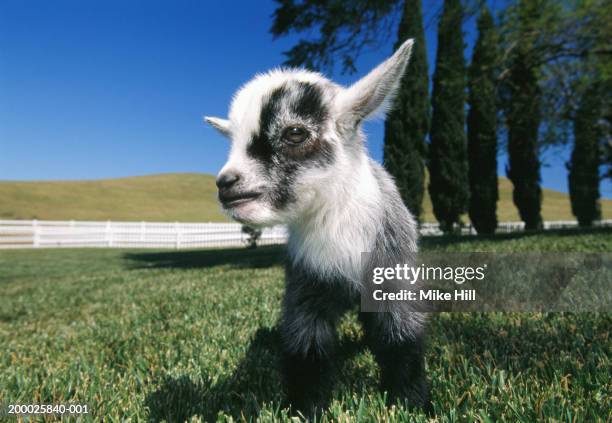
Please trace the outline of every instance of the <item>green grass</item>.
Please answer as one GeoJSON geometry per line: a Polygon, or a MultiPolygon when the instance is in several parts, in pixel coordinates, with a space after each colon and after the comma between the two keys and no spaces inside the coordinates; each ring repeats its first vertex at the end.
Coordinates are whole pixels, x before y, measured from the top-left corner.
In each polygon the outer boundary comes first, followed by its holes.
{"type": "MultiPolygon", "coordinates": [[[[179,251],[93,250],[25,250],[0,252],[0,403],[88,403],[93,413],[88,420],[176,421],[285,420],[288,412],[281,407],[280,380],[277,372],[278,336],[276,328],[282,292],[282,249],[276,246],[251,250],[179,251]]],[[[566,422],[605,421],[612,419],[611,314],[441,313],[431,318],[427,365],[438,422],[467,421],[562,421],[566,422]]],[[[376,388],[378,371],[371,354],[360,343],[362,332],[354,314],[348,314],[339,328],[341,366],[332,406],[323,418],[327,421],[428,421],[423,415],[396,406],[388,408],[376,388]]],[[[515,234],[493,238],[432,238],[422,240],[423,250],[462,251],[612,251],[612,231],[603,229],[584,233],[571,231],[540,234],[515,234]]]]}
{"type": "MultiPolygon", "coordinates": [[[[216,199],[216,189],[213,176],[205,174],[160,174],[146,176],[101,180],[77,181],[40,181],[26,182],[0,181],[0,219],[81,220],[152,221],[211,222],[228,221],[222,213],[216,199]]],[[[545,220],[574,220],[567,194],[545,189],[543,193],[543,204],[542,213],[545,220]]],[[[500,199],[497,208],[499,221],[520,221],[518,214],[512,200],[512,184],[502,176],[499,180],[500,199]]],[[[427,192],[424,201],[424,221],[435,222],[430,201],[427,192]]],[[[601,200],[603,218],[612,218],[612,199],[601,200]]],[[[465,216],[464,221],[470,220],[465,216]]]]}

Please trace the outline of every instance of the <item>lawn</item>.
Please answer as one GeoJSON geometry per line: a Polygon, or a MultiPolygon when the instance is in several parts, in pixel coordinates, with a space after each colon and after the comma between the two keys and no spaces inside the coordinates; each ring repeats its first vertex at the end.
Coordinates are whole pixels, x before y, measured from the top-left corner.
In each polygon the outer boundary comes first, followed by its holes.
{"type": "MultiPolygon", "coordinates": [[[[88,404],[92,413],[83,420],[142,421],[284,420],[288,412],[281,407],[280,379],[276,369],[278,341],[277,322],[282,291],[282,247],[268,247],[248,250],[184,251],[88,250],[30,250],[0,251],[0,403],[69,403],[88,404]]],[[[427,364],[437,421],[559,421],[611,421],[612,384],[612,314],[441,313],[431,318],[427,364]]],[[[428,421],[426,417],[395,406],[387,408],[376,386],[378,372],[371,354],[360,345],[361,330],[354,314],[347,315],[340,327],[342,362],[332,405],[324,417],[327,421],[428,421]]],[[[513,234],[489,239],[467,238],[431,238],[422,240],[423,250],[462,251],[612,251],[612,230],[605,229],[584,233],[571,231],[531,235],[513,234]]]]}

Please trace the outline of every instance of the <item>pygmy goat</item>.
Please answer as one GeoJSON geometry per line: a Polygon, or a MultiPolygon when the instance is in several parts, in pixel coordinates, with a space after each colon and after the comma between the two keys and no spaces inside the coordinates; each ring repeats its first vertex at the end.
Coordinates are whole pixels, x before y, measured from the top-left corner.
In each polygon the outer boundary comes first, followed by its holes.
{"type": "MultiPolygon", "coordinates": [[[[282,374],[289,402],[296,408],[311,411],[325,406],[333,376],[336,325],[342,314],[354,305],[363,289],[362,276],[363,269],[362,252],[369,252],[372,258],[391,265],[409,262],[417,248],[417,234],[415,221],[403,203],[393,180],[385,170],[367,155],[364,136],[361,127],[363,121],[384,111],[392,103],[409,59],[413,41],[409,39],[389,58],[349,88],[335,84],[318,73],[303,70],[281,69],[257,76],[238,91],[231,104],[228,119],[206,117],[206,121],[231,140],[229,159],[218,175],[219,200],[227,214],[237,221],[256,227],[283,224],[289,227],[288,256],[282,318],[280,325],[283,350],[282,374]]],[[[380,367],[382,389],[387,391],[391,400],[406,400],[410,405],[429,408],[429,390],[424,370],[424,314],[400,304],[388,306],[385,312],[360,313],[366,340],[380,367]]]]}

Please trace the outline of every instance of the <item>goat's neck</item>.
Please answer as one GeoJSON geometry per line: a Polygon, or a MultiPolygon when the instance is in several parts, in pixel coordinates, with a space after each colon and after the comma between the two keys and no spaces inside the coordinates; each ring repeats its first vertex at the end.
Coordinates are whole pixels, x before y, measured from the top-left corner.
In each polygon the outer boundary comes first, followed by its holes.
{"type": "Polygon", "coordinates": [[[354,166],[343,175],[337,175],[333,182],[326,186],[316,195],[312,208],[299,219],[289,225],[289,254],[294,264],[305,265],[322,276],[331,277],[340,276],[356,281],[359,277],[360,260],[361,252],[370,252],[380,227],[383,207],[381,190],[368,158],[364,156],[358,166],[354,166]]]}

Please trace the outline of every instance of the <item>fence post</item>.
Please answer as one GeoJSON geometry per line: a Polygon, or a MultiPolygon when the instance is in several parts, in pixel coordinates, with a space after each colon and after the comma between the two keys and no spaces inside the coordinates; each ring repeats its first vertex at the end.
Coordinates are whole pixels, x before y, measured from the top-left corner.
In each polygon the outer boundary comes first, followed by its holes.
{"type": "Polygon", "coordinates": [[[140,232],[140,241],[143,242],[144,242],[145,236],[145,229],[146,231],[145,222],[143,221],[141,221],[140,232]]]}
{"type": "Polygon", "coordinates": [[[40,235],[38,223],[38,220],[34,220],[32,221],[33,233],[33,246],[35,247],[39,247],[40,243],[40,235]]]}
{"type": "Polygon", "coordinates": [[[175,222],[175,237],[176,235],[175,242],[175,248],[178,249],[180,248],[181,244],[181,237],[179,223],[177,222],[175,222]]]}
{"type": "Polygon", "coordinates": [[[106,224],[106,229],[105,229],[108,247],[112,247],[113,245],[113,238],[111,228],[111,222],[109,219],[106,224]]]}

